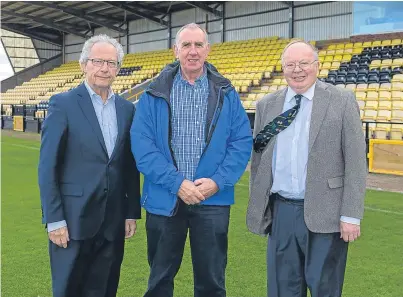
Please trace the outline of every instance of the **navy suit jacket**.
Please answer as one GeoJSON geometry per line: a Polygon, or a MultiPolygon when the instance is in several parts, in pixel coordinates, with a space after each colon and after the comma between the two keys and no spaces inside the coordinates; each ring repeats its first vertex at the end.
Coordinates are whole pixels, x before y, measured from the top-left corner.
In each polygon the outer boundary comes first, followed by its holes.
{"type": "Polygon", "coordinates": [[[49,103],[48,115],[43,124],[39,166],[38,171],[43,220],[44,224],[66,220],[70,238],[76,240],[82,240],[94,237],[101,229],[107,239],[113,240],[124,235],[124,222],[126,218],[137,219],[141,217],[140,200],[140,178],[131,150],[129,133],[135,109],[132,103],[116,95],[115,102],[118,126],[118,134],[114,150],[109,159],[103,137],[90,96],[84,84],[70,91],[52,96],[49,103]]]}

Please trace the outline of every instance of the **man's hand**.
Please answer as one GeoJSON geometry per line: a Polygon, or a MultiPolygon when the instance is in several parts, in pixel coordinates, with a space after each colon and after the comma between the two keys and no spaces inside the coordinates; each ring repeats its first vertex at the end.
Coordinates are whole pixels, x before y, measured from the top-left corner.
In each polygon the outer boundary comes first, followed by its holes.
{"type": "Polygon", "coordinates": [[[340,234],[341,232],[340,238],[344,238],[342,239],[346,242],[352,242],[356,240],[360,235],[360,225],[353,224],[340,221],[340,234]]]}
{"type": "Polygon", "coordinates": [[[202,179],[197,179],[194,183],[197,188],[204,197],[206,199],[210,197],[216,193],[219,190],[217,185],[212,179],[208,178],[200,178],[202,179]]]}
{"type": "Polygon", "coordinates": [[[136,220],[134,219],[126,219],[125,224],[125,238],[127,239],[132,237],[136,232],[137,225],[136,224],[136,220]]]}
{"type": "Polygon", "coordinates": [[[188,205],[192,205],[197,204],[204,200],[205,199],[204,197],[197,188],[192,182],[188,180],[184,180],[182,183],[178,192],[178,196],[188,205]]]}
{"type": "Polygon", "coordinates": [[[62,227],[60,228],[55,230],[48,233],[49,238],[52,242],[60,247],[67,248],[67,243],[69,240],[69,236],[67,227],[62,227]]]}

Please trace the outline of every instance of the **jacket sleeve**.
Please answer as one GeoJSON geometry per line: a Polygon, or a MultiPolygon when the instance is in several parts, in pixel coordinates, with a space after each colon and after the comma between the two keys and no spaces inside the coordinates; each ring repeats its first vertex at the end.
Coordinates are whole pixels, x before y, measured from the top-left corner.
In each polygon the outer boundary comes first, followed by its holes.
{"type": "Polygon", "coordinates": [[[65,220],[64,215],[62,202],[58,182],[58,173],[59,167],[63,160],[66,140],[67,128],[67,117],[65,112],[59,102],[60,98],[58,94],[50,99],[49,104],[48,114],[43,124],[41,143],[38,171],[38,178],[43,216],[43,223],[48,223],[57,222],[65,220]]]}
{"type": "Polygon", "coordinates": [[[159,185],[168,190],[173,194],[177,194],[181,185],[185,178],[160,150],[156,145],[155,120],[151,114],[150,100],[150,96],[146,93],[144,93],[137,104],[134,119],[130,130],[131,140],[131,149],[136,161],[137,167],[142,174],[153,183],[159,185]]]}
{"type": "Polygon", "coordinates": [[[342,146],[345,166],[344,187],[341,211],[341,216],[349,217],[358,219],[362,219],[364,210],[364,199],[366,187],[367,168],[366,167],[366,147],[364,134],[362,130],[362,126],[359,113],[359,108],[353,93],[351,93],[347,98],[343,119],[342,128],[342,146]]]}
{"type": "MultiPolygon", "coordinates": [[[[126,160],[125,167],[126,165],[125,172],[126,194],[128,200],[127,207],[126,219],[141,219],[140,195],[140,174],[137,168],[136,163],[132,154],[131,149],[131,144],[128,140],[125,150],[125,156],[126,160]]],[[[133,105],[133,113],[135,113],[135,109],[133,105]]]]}
{"type": "Polygon", "coordinates": [[[233,187],[243,174],[245,170],[250,157],[252,146],[252,133],[250,123],[246,113],[241,103],[239,96],[235,90],[232,90],[228,95],[232,97],[232,104],[233,102],[230,136],[227,145],[226,154],[224,160],[215,173],[211,178],[217,185],[220,190],[224,190],[228,187],[233,187]]]}

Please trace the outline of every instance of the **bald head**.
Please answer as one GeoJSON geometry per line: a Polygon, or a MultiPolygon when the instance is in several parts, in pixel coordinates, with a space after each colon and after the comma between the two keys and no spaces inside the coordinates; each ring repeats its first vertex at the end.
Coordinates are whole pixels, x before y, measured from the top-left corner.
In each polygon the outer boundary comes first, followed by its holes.
{"type": "Polygon", "coordinates": [[[294,51],[303,50],[304,52],[311,53],[314,60],[318,60],[318,50],[311,44],[302,40],[294,40],[287,44],[282,53],[281,58],[282,65],[284,65],[284,56],[289,54],[287,53],[291,48],[294,53],[294,51]]]}

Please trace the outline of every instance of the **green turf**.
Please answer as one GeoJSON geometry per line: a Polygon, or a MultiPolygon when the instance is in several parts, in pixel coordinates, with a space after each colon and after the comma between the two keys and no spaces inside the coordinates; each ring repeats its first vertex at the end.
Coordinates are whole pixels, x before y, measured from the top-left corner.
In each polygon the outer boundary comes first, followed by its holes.
{"type": "MultiPolygon", "coordinates": [[[[41,224],[41,216],[37,182],[37,167],[39,148],[39,142],[6,137],[2,137],[2,169],[1,194],[2,225],[1,234],[2,246],[1,257],[2,263],[1,272],[2,296],[14,297],[51,296],[51,284],[46,232],[41,224]]],[[[362,224],[362,236],[359,241],[350,245],[343,297],[403,297],[403,195],[394,193],[367,191],[366,206],[374,209],[367,209],[362,224]],[[388,213],[379,211],[379,209],[394,212],[388,213]]],[[[245,173],[236,189],[236,204],[232,207],[230,230],[229,257],[226,277],[228,296],[249,297],[265,296],[266,288],[266,270],[265,265],[266,239],[249,233],[245,225],[245,214],[248,197],[248,174],[245,173]]],[[[127,242],[118,296],[142,296],[146,288],[148,272],[144,220],[139,223],[137,236],[127,242]]],[[[192,270],[189,249],[187,245],[182,265],[175,282],[175,296],[193,296],[192,270]]]]}

